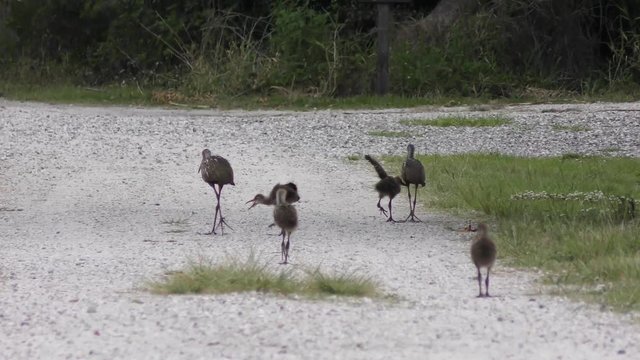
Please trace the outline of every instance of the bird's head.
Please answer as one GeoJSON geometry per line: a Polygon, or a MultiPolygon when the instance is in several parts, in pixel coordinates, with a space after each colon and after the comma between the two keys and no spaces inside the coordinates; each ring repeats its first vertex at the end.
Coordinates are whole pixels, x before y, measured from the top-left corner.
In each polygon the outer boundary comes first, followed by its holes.
{"type": "Polygon", "coordinates": [[[295,184],[296,183],[290,182],[286,184],[284,184],[292,189],[297,192],[298,190],[297,185],[295,184]]]}
{"type": "Polygon", "coordinates": [[[477,225],[477,229],[478,233],[482,235],[487,234],[488,230],[488,226],[484,223],[480,223],[477,225]]]}
{"type": "Polygon", "coordinates": [[[254,198],[246,202],[246,204],[251,203],[253,204],[248,208],[250,209],[254,207],[258,204],[264,204],[266,198],[265,196],[261,194],[257,194],[254,198]]]}
{"type": "Polygon", "coordinates": [[[204,159],[210,157],[211,157],[211,151],[208,149],[204,149],[202,152],[202,158],[204,159]]]}

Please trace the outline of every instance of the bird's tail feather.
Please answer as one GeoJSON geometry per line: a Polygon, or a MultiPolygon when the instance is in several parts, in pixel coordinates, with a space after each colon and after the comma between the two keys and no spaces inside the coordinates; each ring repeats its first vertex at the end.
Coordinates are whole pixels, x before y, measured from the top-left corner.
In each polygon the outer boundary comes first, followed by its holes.
{"type": "Polygon", "coordinates": [[[385,179],[388,175],[379,162],[369,155],[365,155],[365,159],[369,161],[371,163],[381,179],[385,179]]]}

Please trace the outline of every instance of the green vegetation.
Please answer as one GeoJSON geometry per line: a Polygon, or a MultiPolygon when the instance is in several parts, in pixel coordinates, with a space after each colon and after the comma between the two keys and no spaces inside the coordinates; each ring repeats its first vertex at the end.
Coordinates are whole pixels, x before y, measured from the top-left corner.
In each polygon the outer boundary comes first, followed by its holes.
{"type": "Polygon", "coordinates": [[[457,116],[447,116],[445,117],[440,117],[433,119],[425,119],[403,120],[399,123],[406,125],[428,126],[445,127],[495,127],[512,123],[510,119],[502,117],[473,117],[473,118],[457,116]]]}
{"type": "Polygon", "coordinates": [[[6,98],[24,101],[37,101],[55,103],[68,103],[102,105],[152,105],[151,96],[150,91],[129,87],[112,86],[100,87],[90,87],[67,85],[52,84],[32,85],[23,85],[14,83],[0,82],[0,93],[6,98]]]}
{"type": "Polygon", "coordinates": [[[391,131],[381,130],[380,131],[376,130],[377,131],[370,131],[369,130],[368,135],[374,136],[385,137],[408,137],[411,135],[406,132],[391,131]]]}
{"type": "Polygon", "coordinates": [[[637,100],[640,96],[640,24],[640,10],[635,1],[621,0],[614,3],[582,1],[563,7],[560,0],[548,1],[525,0],[494,2],[482,1],[468,11],[452,11],[440,29],[431,17],[433,8],[446,0],[429,0],[394,8],[395,29],[390,62],[390,98],[373,97],[376,58],[374,16],[371,5],[352,0],[341,2],[293,0],[278,2],[259,0],[249,2],[188,0],[179,2],[165,0],[127,2],[100,0],[85,2],[24,0],[3,2],[0,6],[0,92],[13,99],[106,104],[155,104],[177,106],[322,108],[403,107],[430,104],[473,104],[479,102],[555,102],[577,99],[637,100]]]}
{"type": "Polygon", "coordinates": [[[379,291],[376,284],[368,277],[354,273],[344,273],[334,272],[330,274],[323,273],[318,269],[309,273],[305,283],[305,291],[313,295],[317,294],[359,297],[375,297],[379,295],[379,291]]]}
{"type": "MultiPolygon", "coordinates": [[[[465,216],[496,223],[493,233],[498,245],[500,257],[515,265],[543,268],[550,271],[547,280],[592,298],[620,309],[640,309],[640,180],[640,159],[589,157],[574,155],[552,158],[526,158],[485,154],[468,154],[449,156],[420,156],[428,175],[427,194],[421,197],[428,207],[442,208],[465,216]]],[[[399,166],[401,158],[391,158],[399,166]]]]}
{"type": "Polygon", "coordinates": [[[587,126],[583,125],[568,125],[554,124],[553,126],[552,124],[552,129],[556,131],[580,132],[587,131],[591,130],[591,128],[587,126]]]}
{"type": "Polygon", "coordinates": [[[351,155],[347,156],[347,160],[353,161],[357,161],[362,159],[362,157],[363,156],[355,154],[357,155],[351,155]]]}
{"type": "Polygon", "coordinates": [[[261,262],[252,255],[245,261],[231,260],[218,264],[213,264],[209,261],[202,260],[196,263],[191,263],[186,270],[170,274],[160,281],[150,282],[148,286],[152,292],[160,294],[216,294],[253,291],[284,295],[297,294],[309,297],[317,297],[326,296],[375,297],[380,295],[377,284],[368,277],[352,273],[343,273],[335,272],[331,274],[324,273],[318,269],[307,272],[303,280],[296,277],[290,268],[277,272],[273,271],[268,263],[261,262]]]}

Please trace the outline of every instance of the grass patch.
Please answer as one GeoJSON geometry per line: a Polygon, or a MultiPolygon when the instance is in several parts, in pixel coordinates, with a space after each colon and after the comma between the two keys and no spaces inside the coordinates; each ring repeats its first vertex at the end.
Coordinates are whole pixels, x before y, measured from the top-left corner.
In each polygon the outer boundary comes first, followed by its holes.
{"type": "Polygon", "coordinates": [[[583,125],[571,125],[553,124],[551,128],[556,131],[580,132],[586,131],[590,131],[591,129],[590,127],[583,125]]]}
{"type": "MultiPolygon", "coordinates": [[[[466,154],[449,156],[420,156],[428,175],[427,193],[421,197],[427,206],[440,208],[485,220],[493,220],[496,224],[493,234],[499,249],[499,256],[518,266],[538,267],[549,271],[547,280],[560,285],[581,289],[580,294],[622,310],[640,308],[640,216],[640,159],[631,158],[587,157],[578,155],[549,158],[529,158],[484,154],[466,154]]],[[[398,157],[389,159],[399,167],[402,159],[398,157]]]]}
{"type": "Polygon", "coordinates": [[[377,285],[371,278],[351,272],[347,273],[334,272],[330,274],[322,272],[318,269],[306,272],[302,278],[296,276],[290,267],[279,271],[274,271],[269,263],[260,261],[252,255],[245,261],[231,259],[219,264],[214,264],[210,261],[202,260],[189,264],[185,270],[172,273],[161,280],[150,282],[148,286],[149,290],[158,294],[218,294],[240,292],[259,292],[283,295],[296,294],[308,297],[338,296],[357,297],[376,297],[380,295],[377,285]]]}
{"type": "MultiPolygon", "coordinates": [[[[599,101],[621,102],[626,101],[637,101],[639,95],[635,93],[621,92],[610,92],[599,95],[585,95],[547,98],[543,96],[524,94],[506,98],[492,99],[481,97],[440,96],[410,97],[394,95],[382,96],[363,95],[344,97],[319,96],[293,92],[260,94],[236,96],[205,95],[191,96],[172,89],[159,89],[130,84],[125,86],[118,84],[99,86],[78,86],[67,82],[32,79],[28,81],[10,81],[5,79],[0,81],[0,96],[13,100],[92,105],[127,105],[162,106],[182,108],[210,108],[231,109],[240,108],[248,110],[259,109],[305,110],[326,109],[371,109],[410,108],[426,106],[469,106],[472,111],[487,111],[497,109],[509,104],[528,103],[584,103],[599,101]]],[[[452,126],[471,126],[469,125],[448,125],[452,126]]]]}
{"type": "Polygon", "coordinates": [[[510,119],[503,117],[473,117],[451,116],[444,117],[440,117],[433,119],[424,119],[402,120],[401,124],[407,125],[422,126],[451,127],[494,127],[506,125],[512,122],[510,119]]]}
{"type": "Polygon", "coordinates": [[[411,135],[406,132],[390,131],[380,130],[382,131],[370,131],[369,130],[368,135],[382,137],[393,137],[395,138],[408,137],[411,135]]]}
{"type": "Polygon", "coordinates": [[[340,296],[363,297],[375,297],[379,295],[377,285],[368,277],[354,273],[343,273],[335,272],[331,274],[322,273],[319,269],[308,274],[305,286],[306,290],[311,294],[334,295],[340,296]]]}
{"type": "Polygon", "coordinates": [[[34,101],[54,103],[68,103],[98,105],[152,105],[151,92],[137,87],[125,86],[89,87],[85,87],[61,84],[41,85],[21,85],[5,83],[0,83],[0,93],[8,99],[24,101],[34,101]]]}
{"type": "Polygon", "coordinates": [[[347,156],[347,160],[352,161],[358,161],[362,159],[362,156],[360,155],[354,154],[356,155],[351,155],[347,156]]]}

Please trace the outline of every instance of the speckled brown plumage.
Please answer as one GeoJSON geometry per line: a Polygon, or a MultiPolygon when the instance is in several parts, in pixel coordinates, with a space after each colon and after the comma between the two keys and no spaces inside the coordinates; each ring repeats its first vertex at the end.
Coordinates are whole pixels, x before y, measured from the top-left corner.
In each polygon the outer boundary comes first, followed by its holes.
{"type": "Polygon", "coordinates": [[[212,229],[208,234],[215,234],[216,227],[219,226],[222,234],[224,230],[224,225],[228,225],[222,215],[220,204],[220,200],[222,189],[224,185],[235,185],[233,170],[230,164],[225,158],[216,155],[212,155],[209,149],[204,149],[202,152],[202,159],[198,170],[201,174],[203,180],[214,189],[217,202],[215,210],[214,221],[212,229]]]}
{"type": "Polygon", "coordinates": [[[401,175],[403,183],[407,187],[410,209],[410,213],[405,221],[409,220],[413,222],[418,221],[422,221],[415,215],[415,211],[417,196],[418,184],[424,188],[426,179],[424,167],[420,161],[414,158],[415,147],[412,143],[407,146],[407,159],[403,162],[401,175]],[[415,189],[412,203],[410,188],[413,183],[415,189]]]}

